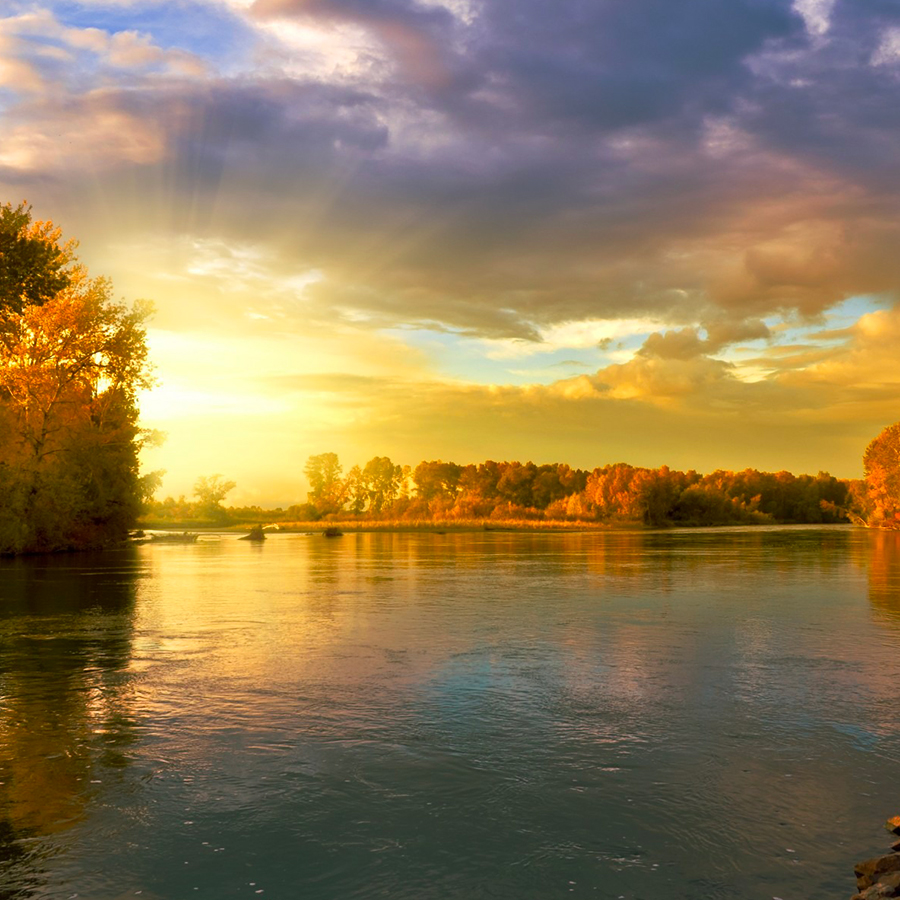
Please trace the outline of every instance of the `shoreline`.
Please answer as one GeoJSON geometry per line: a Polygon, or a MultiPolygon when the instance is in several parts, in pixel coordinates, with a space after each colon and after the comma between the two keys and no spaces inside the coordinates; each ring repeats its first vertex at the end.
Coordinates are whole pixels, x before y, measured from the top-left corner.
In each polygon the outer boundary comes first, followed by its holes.
{"type": "Polygon", "coordinates": [[[713,525],[690,525],[678,523],[663,527],[632,523],[552,522],[510,520],[445,522],[408,522],[388,521],[384,522],[335,520],[326,522],[248,523],[232,523],[220,525],[181,522],[174,524],[155,522],[139,524],[139,528],[149,532],[214,534],[243,534],[260,523],[267,534],[302,534],[319,535],[330,529],[337,529],[344,533],[417,533],[442,535],[453,533],[608,533],[699,532],[725,529],[750,531],[787,528],[798,529],[845,529],[861,527],[853,523],[736,523],[713,525]]]}

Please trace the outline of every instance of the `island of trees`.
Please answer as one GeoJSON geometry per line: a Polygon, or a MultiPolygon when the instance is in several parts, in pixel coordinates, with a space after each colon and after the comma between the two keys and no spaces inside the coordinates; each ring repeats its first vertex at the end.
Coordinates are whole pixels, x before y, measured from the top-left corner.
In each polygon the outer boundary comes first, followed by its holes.
{"type": "Polygon", "coordinates": [[[654,469],[620,463],[586,470],[559,463],[540,465],[530,462],[490,461],[466,465],[438,460],[424,461],[412,468],[380,455],[344,474],[337,454],[328,452],[309,457],[304,470],[310,485],[306,503],[273,510],[209,505],[209,484],[220,487],[215,493],[219,502],[233,485],[216,476],[198,481],[194,501],[171,497],[149,504],[147,524],[180,526],[259,522],[302,523],[366,523],[407,527],[425,524],[558,526],[583,524],[640,525],[653,527],[793,523],[839,524],[862,508],[865,484],[838,479],[826,473],[796,476],[788,472],[768,473],[750,469],[738,472],[720,470],[704,475],[662,467],[654,469]]]}
{"type": "Polygon", "coordinates": [[[773,524],[858,524],[900,530],[900,425],[886,427],[865,451],[865,480],[839,479],[823,471],[814,476],[779,472],[717,470],[708,474],[618,463],[586,470],[559,463],[539,465],[532,462],[506,461],[463,465],[439,460],[423,461],[413,468],[379,455],[344,474],[338,455],[330,451],[309,457],[304,470],[310,486],[306,502],[285,508],[225,507],[220,502],[235,485],[218,475],[198,480],[195,490],[196,501],[171,497],[148,504],[146,524],[163,526],[222,525],[245,523],[337,523],[383,527],[414,527],[430,525],[552,527],[603,525],[636,525],[653,527],[773,524]]]}

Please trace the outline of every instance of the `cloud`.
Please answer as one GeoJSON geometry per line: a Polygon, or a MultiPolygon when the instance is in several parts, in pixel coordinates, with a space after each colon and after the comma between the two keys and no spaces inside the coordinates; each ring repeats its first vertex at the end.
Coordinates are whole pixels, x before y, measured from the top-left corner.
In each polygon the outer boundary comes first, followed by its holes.
{"type": "MultiPolygon", "coordinates": [[[[869,2],[853,14],[841,4],[693,0],[674,15],[660,0],[588,6],[564,2],[552,15],[535,0],[492,0],[477,6],[341,0],[259,0],[250,8],[230,7],[244,55],[260,62],[237,71],[215,54],[189,55],[149,13],[145,30],[64,26],[48,12],[0,21],[18,43],[5,56],[12,80],[20,67],[38,94],[54,83],[54,98],[20,96],[4,158],[9,180],[83,171],[94,145],[92,191],[107,190],[106,203],[160,211],[145,226],[201,233],[230,244],[256,237],[278,248],[273,273],[303,267],[323,273],[314,295],[322,311],[368,317],[375,325],[415,323],[528,342],[564,323],[646,317],[675,326],[729,329],[773,315],[815,317],[848,295],[891,290],[898,283],[895,145],[899,123],[891,65],[869,65],[892,34],[890,16],[869,2]],[[38,52],[49,40],[73,59],[66,67],[38,52]],[[113,174],[122,165],[136,169],[130,181],[113,174]],[[344,61],[328,69],[331,49],[344,61]]],[[[193,4],[188,30],[200,36],[225,6],[193,4]]]]}
{"type": "Polygon", "coordinates": [[[348,23],[359,26],[374,36],[387,54],[386,61],[396,67],[400,78],[430,91],[442,91],[452,88],[459,73],[454,71],[453,55],[445,38],[458,21],[448,5],[425,5],[397,0],[373,0],[363,3],[352,0],[256,0],[251,9],[252,13],[263,20],[271,18],[348,23]]]}
{"type": "Polygon", "coordinates": [[[711,352],[717,352],[727,346],[738,342],[765,339],[771,337],[771,330],[761,319],[745,319],[743,320],[730,320],[710,321],[706,323],[707,339],[706,343],[711,352]]]}
{"type": "Polygon", "coordinates": [[[793,7],[802,17],[809,33],[816,37],[824,36],[829,30],[831,13],[837,0],[794,0],[793,7]]]}
{"type": "Polygon", "coordinates": [[[7,131],[0,149],[0,167],[7,167],[19,173],[76,173],[105,164],[150,164],[163,156],[165,138],[155,126],[119,103],[116,98],[100,92],[80,98],[77,104],[46,102],[32,108],[31,120],[26,124],[14,126],[7,131]]]}
{"type": "Polygon", "coordinates": [[[867,293],[894,303],[900,280],[900,178],[896,43],[900,13],[882,0],[699,0],[611,2],[347,0],[196,2],[138,4],[47,3],[20,5],[0,20],[0,78],[3,82],[0,185],[9,197],[27,195],[40,215],[60,219],[124,291],[156,296],[164,327],[281,331],[305,354],[303,335],[347,341],[362,354],[368,336],[415,327],[479,343],[481,354],[514,361],[624,340],[616,363],[591,374],[528,389],[391,386],[353,389],[396,425],[405,389],[414,411],[439,427],[426,402],[460,403],[498,440],[502,409],[524,424],[535,406],[545,408],[557,428],[585,436],[626,408],[643,436],[676,410],[698,422],[744,410],[787,431],[793,419],[859,423],[890,415],[895,311],[873,314],[834,338],[811,337],[788,356],[778,346],[786,327],[825,328],[829,311],[845,299],[867,293]]]}
{"type": "Polygon", "coordinates": [[[900,27],[889,27],[882,33],[879,45],[872,57],[871,64],[877,66],[888,65],[895,65],[900,64],[900,27]]]}
{"type": "Polygon", "coordinates": [[[639,350],[638,355],[649,359],[676,360],[685,361],[703,355],[707,349],[706,341],[701,340],[696,328],[684,328],[663,333],[657,332],[650,335],[639,350]]]}

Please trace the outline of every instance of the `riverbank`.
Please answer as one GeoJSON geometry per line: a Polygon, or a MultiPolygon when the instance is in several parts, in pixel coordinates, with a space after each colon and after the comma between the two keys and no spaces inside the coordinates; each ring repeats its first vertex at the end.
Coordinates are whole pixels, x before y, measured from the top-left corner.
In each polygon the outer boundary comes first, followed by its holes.
{"type": "Polygon", "coordinates": [[[262,525],[266,532],[295,533],[319,533],[336,528],[343,532],[423,532],[438,533],[492,531],[547,531],[572,532],[646,529],[639,523],[609,523],[574,521],[559,521],[508,519],[468,519],[447,521],[425,520],[376,520],[350,519],[309,522],[234,522],[222,524],[184,520],[174,522],[163,520],[142,520],[138,526],[145,531],[194,532],[245,532],[255,525],[262,525]]]}
{"type": "Polygon", "coordinates": [[[649,526],[639,522],[607,522],[507,520],[487,520],[474,519],[443,522],[431,520],[412,521],[404,520],[341,520],[310,522],[279,522],[269,523],[249,522],[220,524],[200,523],[188,520],[177,522],[141,522],[141,530],[172,533],[243,534],[260,525],[266,533],[303,534],[322,534],[330,529],[343,533],[417,533],[444,534],[489,532],[574,534],[579,533],[653,532],[727,530],[808,529],[845,529],[859,526],[849,523],[808,523],[762,522],[746,524],[724,523],[717,525],[694,525],[675,523],[665,526],[649,526]]]}

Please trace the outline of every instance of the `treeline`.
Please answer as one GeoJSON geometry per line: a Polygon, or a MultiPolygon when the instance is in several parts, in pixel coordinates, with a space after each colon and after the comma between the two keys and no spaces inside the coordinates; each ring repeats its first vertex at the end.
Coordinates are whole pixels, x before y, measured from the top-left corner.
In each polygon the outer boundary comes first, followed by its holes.
{"type": "MultiPolygon", "coordinates": [[[[849,511],[857,507],[862,483],[838,479],[824,472],[814,476],[761,472],[750,468],[739,472],[720,470],[705,475],[663,468],[651,469],[620,463],[589,470],[575,469],[568,465],[489,461],[467,465],[437,460],[420,462],[415,468],[396,464],[386,457],[376,457],[344,475],[337,454],[325,453],[310,457],[304,470],[311,486],[306,503],[275,510],[222,508],[218,521],[307,521],[360,519],[374,521],[445,521],[502,520],[691,526],[784,523],[846,523],[849,511]]],[[[209,515],[210,505],[169,499],[151,504],[151,519],[187,521],[201,508],[209,515]]]]}

